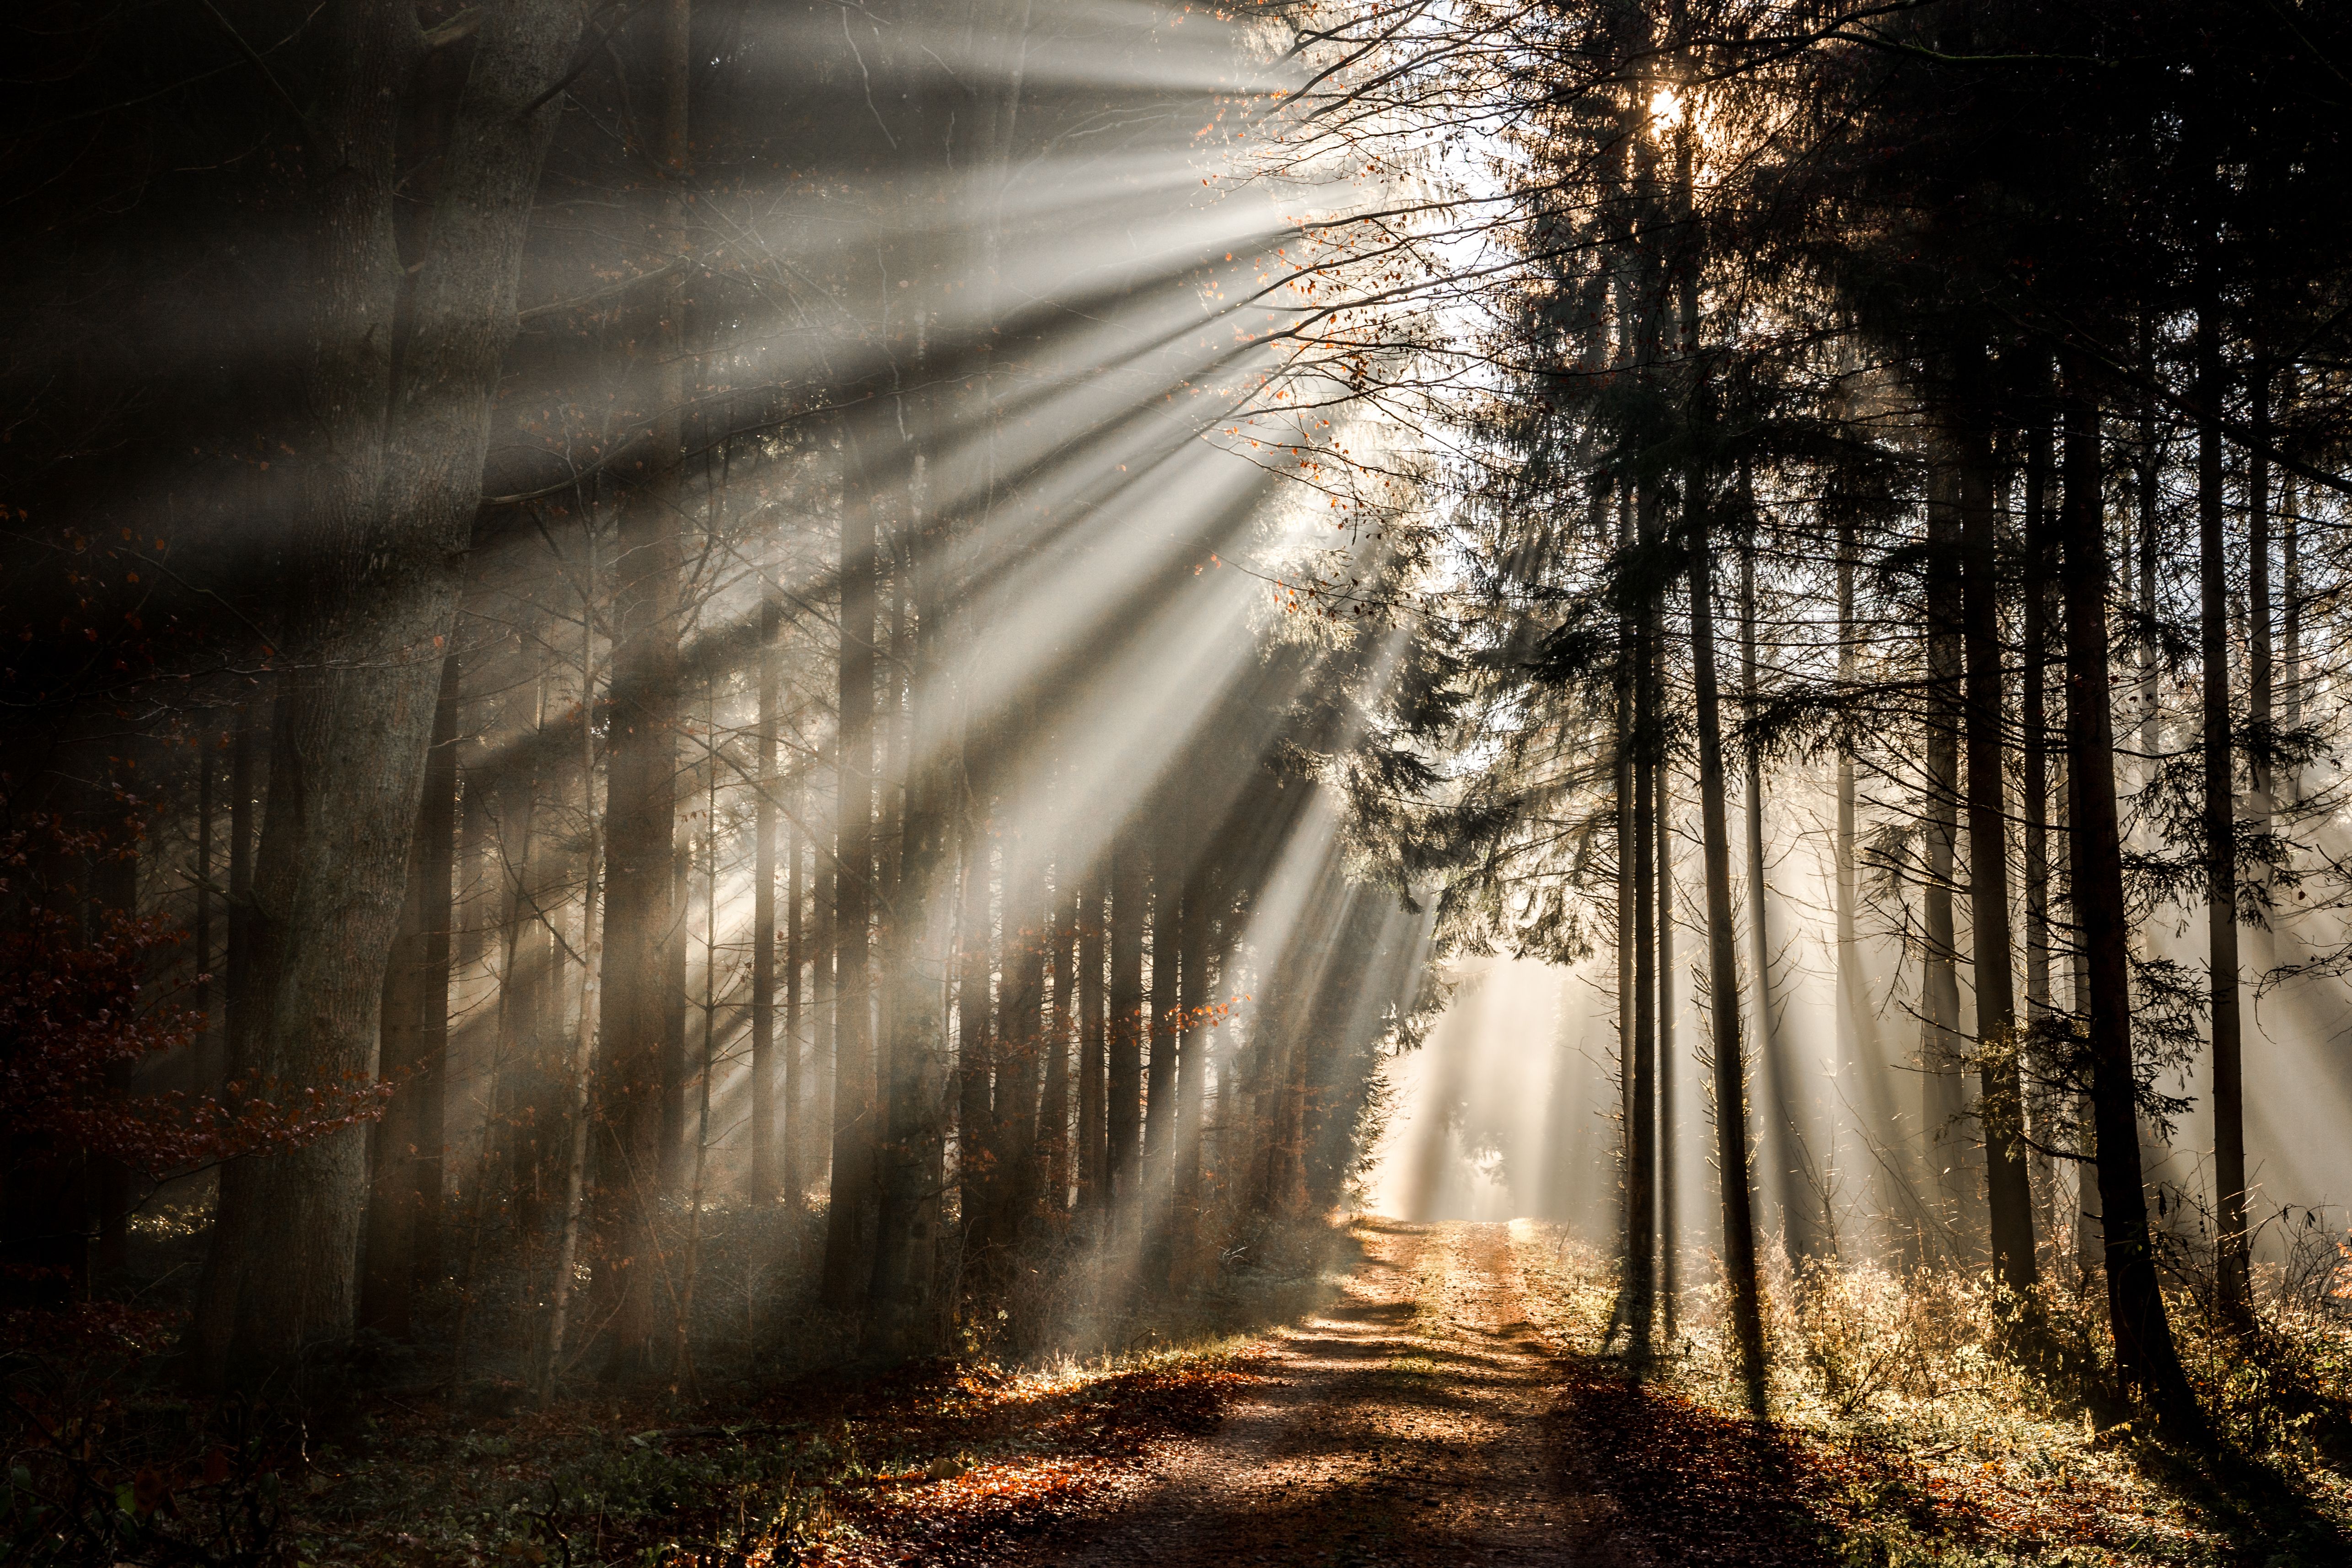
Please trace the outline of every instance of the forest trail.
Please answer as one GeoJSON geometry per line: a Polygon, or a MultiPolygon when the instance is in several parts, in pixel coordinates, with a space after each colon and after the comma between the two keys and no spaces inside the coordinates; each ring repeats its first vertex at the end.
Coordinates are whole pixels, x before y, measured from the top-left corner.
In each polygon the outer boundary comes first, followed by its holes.
{"type": "Polygon", "coordinates": [[[1613,1503],[1581,1478],[1559,1416],[1568,1377],[1562,1363],[1527,1320],[1507,1226],[1367,1221],[1356,1228],[1365,1257],[1339,1300],[1324,1311],[1273,1335],[1255,1369],[1263,1378],[1212,1436],[1173,1447],[1084,1521],[1037,1543],[1033,1562],[1113,1568],[1132,1564],[1537,1564],[1647,1560],[1610,1539],[1613,1503]]]}

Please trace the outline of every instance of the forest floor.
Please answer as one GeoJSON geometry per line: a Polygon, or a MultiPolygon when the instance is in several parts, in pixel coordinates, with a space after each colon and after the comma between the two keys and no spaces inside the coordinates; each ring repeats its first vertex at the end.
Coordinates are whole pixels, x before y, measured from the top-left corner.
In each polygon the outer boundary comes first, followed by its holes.
{"type": "MultiPolygon", "coordinates": [[[[2139,1439],[1968,1339],[1961,1283],[1813,1281],[1803,1311],[1775,1311],[1774,1422],[1761,1426],[1736,1415],[1727,1363],[1706,1327],[1704,1291],[1645,1380],[1603,1352],[1611,1295],[1606,1258],[1548,1226],[1360,1222],[1324,1238],[1332,1247],[1188,1324],[1163,1324],[1157,1348],[1019,1367],[944,1359],[878,1376],[845,1371],[685,1400],[583,1393],[537,1411],[494,1385],[381,1392],[289,1432],[205,1436],[205,1424],[159,1402],[155,1428],[189,1429],[182,1458],[153,1458],[119,1489],[93,1468],[87,1528],[99,1562],[310,1564],[707,1568],[1207,1565],[1647,1564],[2126,1568],[2352,1563],[2352,1453],[2335,1363],[2326,1410],[2244,1378],[2245,1353],[2190,1354],[2246,1388],[2207,1388],[2210,1407],[2254,1409],[2277,1437],[2189,1457],[2139,1439]],[[1822,1369],[1843,1356],[1843,1393],[1822,1369]]],[[[128,1433],[129,1403],[106,1418],[128,1433]]]]}

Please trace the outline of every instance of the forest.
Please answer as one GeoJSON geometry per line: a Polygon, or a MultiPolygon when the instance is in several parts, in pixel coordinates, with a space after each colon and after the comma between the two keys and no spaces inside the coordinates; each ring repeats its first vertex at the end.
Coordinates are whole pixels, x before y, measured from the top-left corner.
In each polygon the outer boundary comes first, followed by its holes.
{"type": "Polygon", "coordinates": [[[2313,0],[23,0],[0,26],[0,1565],[1048,1563],[2326,1564],[2352,1561],[2352,11],[2313,0]]]}

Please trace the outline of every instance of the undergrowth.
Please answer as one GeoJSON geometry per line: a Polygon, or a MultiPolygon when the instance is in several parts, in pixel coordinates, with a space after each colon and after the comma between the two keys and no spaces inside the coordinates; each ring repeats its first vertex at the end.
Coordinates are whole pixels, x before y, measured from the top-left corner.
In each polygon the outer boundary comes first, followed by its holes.
{"type": "Polygon", "coordinates": [[[1675,1332],[1639,1377],[1624,1375],[1622,1334],[1608,1342],[1616,1281],[1611,1257],[1555,1227],[1520,1222],[1512,1230],[1534,1323],[1588,1369],[1606,1369],[1614,1392],[1588,1391],[1621,1430],[1601,1434],[1637,1471],[1679,1442],[1698,1441],[1727,1473],[1759,1467],[1801,1516],[1781,1521],[1809,1559],[1844,1565],[1951,1564],[2335,1564],[2352,1560],[2352,1323],[2341,1269],[2296,1265],[2266,1269],[2252,1325],[2227,1326],[2194,1279],[2180,1279],[2170,1297],[2182,1354],[2214,1432],[2210,1447],[2183,1450],[2144,1430],[2115,1392],[2103,1303],[2093,1281],[2046,1283],[2030,1302],[2001,1292],[1986,1273],[1827,1263],[1778,1268],[1766,1283],[1772,1421],[1761,1430],[1746,1420],[1717,1282],[1684,1291],[1675,1332]]]}

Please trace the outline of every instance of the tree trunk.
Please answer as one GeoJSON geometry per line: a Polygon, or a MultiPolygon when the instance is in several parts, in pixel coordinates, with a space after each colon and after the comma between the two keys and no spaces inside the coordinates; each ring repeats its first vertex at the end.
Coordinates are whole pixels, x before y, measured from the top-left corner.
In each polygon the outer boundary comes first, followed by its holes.
{"type": "Polygon", "coordinates": [[[929,1352],[946,1320],[938,1295],[937,1268],[945,1155],[949,1040],[946,989],[957,933],[957,900],[952,897],[954,748],[934,676],[942,666],[947,621],[936,542],[917,519],[908,530],[908,551],[917,563],[909,595],[916,626],[906,678],[909,700],[907,742],[898,754],[915,759],[908,773],[900,826],[897,887],[881,923],[886,981],[893,989],[881,1099],[887,1119],[877,1154],[878,1196],[869,1304],[882,1355],[898,1361],[929,1352]]]}
{"type": "MultiPolygon", "coordinates": [[[[2234,739],[2230,687],[2229,551],[2220,412],[2225,391],[2216,285],[2207,262],[2196,334],[2196,397],[2199,407],[2199,482],[2204,858],[2208,886],[2208,931],[2213,1093],[2217,1290],[2224,1317],[2242,1322],[2251,1318],[2241,1016],[2241,978],[2236,853],[2234,739]]],[[[2253,391],[2258,409],[2263,401],[2259,384],[2253,391]]]]}
{"type": "MultiPolygon", "coordinates": [[[[2052,968],[2051,872],[2048,837],[2050,793],[2047,671],[2054,585],[2049,553],[2046,513],[2051,439],[2047,413],[2037,404],[2028,431],[2024,507],[2021,704],[2021,805],[2025,929],[2025,1052],[2030,1057],[2054,1054],[2049,1034],[2055,1025],[2052,968]]],[[[2047,1173],[2051,1233],[2054,1241],[2069,1227],[2058,1206],[2062,1184],[2054,1169],[2047,1173]]]]}
{"type": "Polygon", "coordinates": [[[1960,1064],[1954,885],[1958,788],[1958,754],[1962,639],[1956,475],[1950,463],[1938,459],[1933,471],[1928,506],[1923,829],[1921,1043],[1923,1136],[1937,1198],[1936,1218],[1941,1244],[1965,1251],[1965,1207],[1969,1189],[1962,1121],[1966,1109],[1960,1064]]]}
{"type": "Polygon", "coordinates": [[[1140,1171],[1144,1043],[1149,1032],[1142,970],[1147,891],[1146,868],[1139,833],[1133,827],[1121,834],[1112,848],[1108,944],[1108,1015],[1107,1035],[1106,1180],[1114,1231],[1129,1232],[1138,1213],[1140,1171]]]}
{"type": "Polygon", "coordinates": [[[810,793],[803,786],[794,795],[798,806],[784,828],[785,870],[784,1012],[779,1091],[782,1099],[781,1142],[775,1156],[779,1190],[796,1219],[805,1200],[806,1180],[804,1152],[811,1053],[806,1037],[807,1017],[803,1008],[803,967],[807,961],[804,907],[807,901],[803,867],[809,847],[805,828],[810,793]]]}
{"type": "Polygon", "coordinates": [[[390,956],[383,990],[378,1078],[393,1086],[393,1099],[373,1130],[372,1178],[358,1313],[360,1323],[394,1339],[409,1338],[412,1288],[417,1274],[416,1239],[425,1208],[440,1195],[427,1182],[438,1173],[440,1085],[448,1037],[449,938],[457,781],[456,732],[460,679],[458,656],[452,653],[444,663],[402,920],[390,956]]]}
{"type": "Polygon", "coordinates": [[[1078,1006],[1078,1150],[1076,1167],[1080,1207],[1092,1213],[1103,1209],[1108,1190],[1106,1124],[1105,903],[1103,877],[1098,870],[1090,870],[1080,887],[1077,903],[1076,998],[1078,1006]]]}
{"type": "Polygon", "coordinates": [[[1655,844],[1656,904],[1656,1040],[1654,1078],[1657,1122],[1652,1164],[1654,1173],[1658,1264],[1655,1285],[1662,1330],[1670,1347],[1677,1334],[1677,1247],[1675,1158],[1677,1052],[1675,1026],[1675,995],[1678,976],[1675,955],[1675,891],[1671,770],[1662,763],[1653,769],[1655,803],[1653,814],[1655,844]]]}
{"type": "Polygon", "coordinates": [[[776,1144],[776,1113],[781,1075],[775,1039],[776,869],[779,780],[775,770],[782,680],[781,641],[783,606],[772,584],[763,591],[761,613],[753,772],[755,788],[752,959],[751,979],[751,1073],[749,1118],[751,1146],[750,1201],[763,1207],[774,1204],[780,1188],[776,1144]]]}
{"type": "Polygon", "coordinates": [[[1637,1367],[1646,1365],[1653,1353],[1655,1308],[1656,1169],[1656,890],[1659,886],[1655,861],[1656,737],[1655,644],[1650,612],[1636,643],[1633,725],[1634,1011],[1633,1030],[1624,1067],[1628,1079],[1625,1194],[1626,1205],[1625,1275],[1622,1289],[1629,1357],[1637,1367]]]}
{"type": "MultiPolygon", "coordinates": [[[[1756,1006],[1755,1035],[1763,1068],[1770,1133],[1768,1139],[1785,1240],[1792,1262],[1825,1255],[1824,1235],[1794,1069],[1781,1037],[1775,1006],[1763,811],[1764,784],[1760,753],[1751,745],[1743,758],[1743,804],[1751,977],[1756,1006]]],[[[1743,714],[1752,724],[1759,699],[1753,542],[1744,543],[1739,553],[1741,695],[1743,714]]]]}
{"type": "Polygon", "coordinates": [[[1076,893],[1066,886],[1058,885],[1042,922],[1050,943],[1052,1004],[1047,1014],[1039,1151],[1044,1171],[1043,1189],[1046,1214],[1058,1216],[1067,1210],[1072,1187],[1070,1118],[1072,1034],[1078,1019],[1075,1000],[1076,893]]]}
{"type": "MultiPolygon", "coordinates": [[[[581,22],[573,6],[526,0],[488,13],[478,35],[442,168],[426,252],[413,275],[397,252],[400,97],[414,65],[417,24],[406,5],[353,5],[332,13],[323,49],[331,68],[311,130],[326,154],[308,265],[306,400],[320,424],[297,440],[302,519],[284,580],[300,585],[277,700],[270,807],[257,860],[252,912],[250,1069],[293,1090],[341,1086],[365,1077],[375,1049],[384,961],[397,921],[438,687],[480,485],[491,398],[513,325],[516,283],[533,191],[559,110],[547,90],[570,58],[581,22]]],[[[366,1197],[364,1131],[355,1127],[224,1170],[213,1237],[190,1340],[195,1380],[216,1388],[293,1367],[310,1344],[347,1338],[354,1323],[356,1255],[366,1197]]]]}
{"type": "Polygon", "coordinates": [[[1703,518],[1689,520],[1689,586],[1693,676],[1706,886],[1714,1082],[1724,1237],[1723,1252],[1732,1324],[1748,1409],[1759,1420],[1767,1415],[1766,1368],[1749,1169],[1736,934],[1730,889],[1730,860],[1712,616],[1711,551],[1703,518]]]}
{"type": "Polygon", "coordinates": [[[2110,1315],[2121,1379],[2168,1424],[2194,1427],[2200,1419],[2179,1360],[2156,1268],[2143,1192],[2132,1047],[2127,925],[2115,785],[2105,604],[2109,560],[2100,496],[2101,469],[2096,406],[2080,363],[2066,366],[2063,579],[2066,610],[2068,701],[2067,724],[2074,885],[2086,966],[2091,1093],[2110,1315]]]}
{"type": "Polygon", "coordinates": [[[877,608],[877,531],[871,494],[852,497],[844,508],[840,546],[841,602],[836,756],[838,841],[835,925],[836,952],[833,1168],[821,1289],[823,1303],[836,1310],[850,1310],[866,1300],[873,1276],[876,1214],[877,1087],[870,956],[875,863],[874,822],[877,608]]]}
{"type": "Polygon", "coordinates": [[[1978,1110],[1985,1140],[1987,1213],[1995,1271],[2006,1286],[2021,1294],[2030,1289],[2036,1275],[2032,1193],[2026,1157],[2009,899],[2007,812],[2003,770],[2004,685],[1999,634],[1997,512],[1985,433],[1972,428],[1965,434],[1959,475],[1963,564],[1966,754],[1972,961],[1982,1089],[1978,1110]]]}

